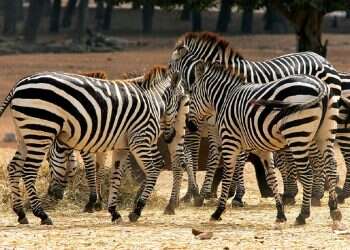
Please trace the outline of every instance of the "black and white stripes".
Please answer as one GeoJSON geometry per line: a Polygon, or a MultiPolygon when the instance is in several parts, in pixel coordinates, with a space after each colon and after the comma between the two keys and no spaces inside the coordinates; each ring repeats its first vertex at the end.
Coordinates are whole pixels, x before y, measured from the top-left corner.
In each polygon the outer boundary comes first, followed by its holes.
{"type": "Polygon", "coordinates": [[[170,131],[176,131],[170,128],[174,123],[180,98],[178,88],[177,77],[169,75],[165,68],[156,67],[143,77],[130,80],[134,85],[125,80],[117,83],[71,74],[51,72],[33,75],[19,81],[1,106],[2,112],[11,102],[11,110],[17,130],[17,137],[19,141],[19,146],[16,156],[9,165],[10,179],[14,201],[14,209],[18,216],[21,223],[27,223],[19,194],[18,180],[21,174],[28,192],[34,214],[41,218],[43,224],[52,224],[51,220],[42,209],[34,187],[37,171],[50,147],[56,139],[69,148],[88,153],[103,152],[108,150],[129,149],[146,172],[145,187],[132,214],[133,219],[137,219],[152,190],[159,173],[155,168],[153,161],[159,154],[156,144],[160,133],[160,120],[163,115],[168,116],[165,120],[165,134],[169,142],[174,135],[170,131]]]}

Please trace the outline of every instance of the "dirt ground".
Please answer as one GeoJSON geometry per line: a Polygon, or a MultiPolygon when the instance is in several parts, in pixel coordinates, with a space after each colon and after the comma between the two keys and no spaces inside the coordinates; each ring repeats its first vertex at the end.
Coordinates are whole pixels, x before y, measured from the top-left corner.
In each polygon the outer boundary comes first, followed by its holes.
{"type": "MultiPolygon", "coordinates": [[[[246,208],[232,208],[229,204],[221,222],[209,223],[210,214],[216,209],[212,203],[202,208],[195,208],[190,205],[181,205],[174,216],[163,215],[164,204],[146,207],[142,216],[137,223],[129,223],[127,217],[129,210],[121,210],[124,221],[119,225],[111,224],[109,214],[105,211],[89,214],[81,213],[81,207],[73,206],[59,206],[56,210],[49,213],[54,222],[54,226],[40,226],[38,220],[28,212],[31,225],[17,225],[16,219],[10,208],[0,210],[0,249],[100,249],[235,249],[270,249],[274,248],[321,249],[349,249],[350,233],[341,234],[332,231],[327,204],[327,195],[323,200],[323,207],[311,209],[311,217],[303,227],[292,225],[300,207],[300,195],[296,205],[285,209],[288,221],[285,225],[277,226],[273,223],[276,214],[273,199],[260,199],[252,168],[247,166],[246,177],[247,192],[245,198],[246,208]],[[213,237],[209,240],[197,240],[191,233],[192,228],[213,232],[213,237]]],[[[17,79],[35,72],[53,70],[57,71],[80,72],[103,70],[113,78],[121,76],[124,72],[135,71],[145,71],[155,64],[167,63],[175,37],[161,39],[151,38],[141,38],[147,41],[147,47],[112,53],[80,54],[49,54],[0,56],[0,99],[4,98],[17,79]]],[[[244,57],[257,60],[294,52],[295,40],[294,35],[256,35],[246,36],[227,37],[244,57]]],[[[350,72],[350,35],[324,35],[329,40],[328,59],[340,70],[350,72]]],[[[14,152],[14,143],[6,143],[2,141],[5,133],[14,132],[10,115],[7,111],[0,120],[0,167],[4,170],[0,172],[0,197],[4,198],[8,188],[5,178],[6,174],[6,165],[14,152]]],[[[163,172],[158,181],[156,192],[158,196],[168,198],[171,187],[171,172],[163,172]]],[[[348,200],[341,208],[344,224],[350,227],[350,204],[348,200]]],[[[340,167],[343,168],[342,158],[338,155],[340,167]]],[[[187,183],[183,182],[182,195],[187,183]]]]}

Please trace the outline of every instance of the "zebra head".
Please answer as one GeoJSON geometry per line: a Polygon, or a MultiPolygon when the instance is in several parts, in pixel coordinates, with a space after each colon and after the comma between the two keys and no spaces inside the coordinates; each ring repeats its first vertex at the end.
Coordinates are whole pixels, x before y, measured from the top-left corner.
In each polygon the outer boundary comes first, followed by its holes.
{"type": "Polygon", "coordinates": [[[206,92],[206,80],[205,76],[208,70],[207,65],[201,61],[196,64],[195,69],[195,82],[192,87],[191,99],[190,104],[190,110],[187,122],[187,125],[190,131],[193,132],[197,131],[199,126],[203,120],[208,119],[209,117],[214,115],[206,92]]]}
{"type": "Polygon", "coordinates": [[[172,53],[170,61],[169,66],[172,71],[180,72],[182,80],[184,81],[186,90],[191,92],[191,88],[195,81],[195,75],[194,68],[197,63],[201,60],[207,62],[218,62],[227,65],[231,54],[237,54],[229,47],[229,43],[220,37],[213,33],[207,32],[191,32],[187,33],[177,41],[176,45],[172,53]]]}
{"type": "Polygon", "coordinates": [[[166,103],[165,115],[164,122],[165,120],[164,135],[164,139],[166,143],[171,143],[174,138],[176,134],[177,129],[182,129],[176,127],[176,123],[177,117],[183,117],[183,114],[177,114],[180,112],[187,112],[188,114],[188,109],[181,108],[182,105],[187,102],[188,104],[188,97],[184,94],[184,89],[180,83],[180,78],[178,73],[169,73],[171,79],[169,89],[169,97],[166,103]]]}

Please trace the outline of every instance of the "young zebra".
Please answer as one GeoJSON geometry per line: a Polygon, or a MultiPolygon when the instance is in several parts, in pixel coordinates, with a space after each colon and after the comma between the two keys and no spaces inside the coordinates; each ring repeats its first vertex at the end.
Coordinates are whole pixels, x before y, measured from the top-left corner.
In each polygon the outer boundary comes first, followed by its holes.
{"type": "MultiPolygon", "coordinates": [[[[296,224],[305,224],[305,220],[310,214],[310,202],[313,176],[313,170],[310,166],[309,159],[314,157],[309,150],[312,144],[316,144],[324,160],[328,178],[335,186],[336,170],[333,145],[334,137],[332,130],[336,128],[333,122],[326,119],[325,116],[329,106],[330,90],[322,81],[314,77],[303,75],[291,76],[269,84],[244,84],[244,80],[236,72],[226,69],[221,65],[200,62],[196,65],[195,72],[196,83],[192,85],[192,91],[188,129],[196,130],[199,124],[204,118],[212,115],[216,115],[216,122],[222,146],[222,152],[224,163],[224,174],[222,182],[222,190],[217,209],[211,216],[212,220],[218,220],[225,208],[229,189],[235,167],[236,160],[241,151],[253,151],[261,157],[268,174],[268,182],[273,190],[276,201],[277,213],[277,221],[282,222],[286,220],[284,213],[282,201],[277,189],[277,181],[274,175],[272,152],[288,147],[293,156],[304,191],[301,211],[296,220],[296,224]]],[[[334,188],[330,190],[329,202],[330,213],[333,220],[341,220],[341,214],[337,206],[336,195],[334,188]]]]}
{"type": "MultiPolygon", "coordinates": [[[[169,144],[170,159],[173,164],[173,187],[169,202],[165,209],[165,214],[175,214],[175,208],[179,202],[179,196],[182,177],[182,169],[185,169],[188,175],[192,193],[194,196],[198,195],[198,189],[194,180],[190,153],[184,145],[185,125],[186,116],[189,110],[187,98],[185,95],[180,102],[176,117],[175,128],[176,133],[174,139],[169,144]]],[[[70,177],[74,176],[77,165],[76,161],[73,165],[72,159],[76,159],[74,151],[57,142],[51,147],[50,154],[51,158],[49,159],[50,163],[52,176],[48,194],[56,199],[62,199],[64,190],[70,177]],[[69,164],[67,166],[67,156],[69,164]]],[[[84,211],[92,213],[94,209],[98,210],[102,210],[101,187],[101,182],[103,175],[103,168],[105,164],[105,153],[101,152],[96,154],[96,161],[94,155],[83,153],[81,155],[83,159],[90,191],[89,200],[85,207],[84,211]],[[96,163],[96,173],[95,170],[95,161],[96,163]]],[[[133,172],[138,171],[131,163],[129,156],[123,169],[129,169],[133,172]]],[[[106,74],[98,72],[96,73],[89,73],[88,76],[103,79],[107,79],[106,74]]],[[[129,81],[129,84],[133,84],[128,78],[123,81],[129,81]]],[[[183,89],[179,94],[184,95],[183,89]]],[[[162,157],[156,161],[163,161],[162,157]]],[[[164,128],[164,123],[160,125],[164,128]]],[[[163,167],[163,162],[159,166],[163,167]]],[[[121,81],[120,79],[116,84],[121,81]]]]}
{"type": "Polygon", "coordinates": [[[109,81],[72,74],[52,72],[41,73],[29,76],[17,82],[0,107],[0,115],[9,104],[16,128],[18,141],[18,149],[8,168],[13,201],[13,208],[18,217],[19,223],[28,223],[22,204],[18,183],[21,176],[29,196],[34,215],[40,218],[42,224],[52,224],[51,220],[42,208],[35,189],[35,182],[38,170],[46,154],[54,141],[58,140],[69,148],[85,152],[95,153],[128,148],[146,173],[145,188],[137,202],[137,209],[129,215],[134,220],[139,217],[159,175],[159,167],[155,166],[153,160],[161,157],[156,145],[160,132],[160,119],[165,114],[165,128],[164,135],[170,142],[174,135],[173,124],[180,99],[176,75],[167,74],[165,68],[155,67],[145,76],[133,80],[136,84],[130,85],[123,82],[116,84],[109,81]],[[163,105],[158,104],[160,99],[162,100],[163,105]]]}
{"type": "MultiPolygon", "coordinates": [[[[243,58],[238,52],[231,48],[228,42],[215,34],[206,32],[202,33],[198,33],[190,32],[181,37],[177,42],[170,61],[172,70],[181,72],[181,76],[189,90],[194,80],[194,75],[193,66],[200,60],[219,63],[232,70],[238,73],[244,78],[246,83],[268,83],[295,74],[303,74],[315,76],[322,80],[331,87],[334,97],[332,103],[336,103],[340,99],[341,87],[341,81],[337,72],[331,64],[324,58],[312,52],[295,53],[281,56],[270,60],[262,61],[250,61],[243,58]]],[[[213,177],[215,171],[209,169],[216,169],[221,158],[219,154],[220,142],[212,140],[210,141],[215,144],[209,147],[212,151],[209,161],[208,170],[201,192],[202,199],[197,204],[202,204],[204,196],[210,196],[211,185],[213,177]]],[[[192,136],[185,141],[190,145],[188,147],[192,152],[194,172],[198,167],[198,158],[200,133],[190,135],[192,136]]],[[[336,122],[338,111],[338,106],[334,105],[330,113],[332,117],[329,118],[336,122]],[[333,108],[336,115],[333,117],[333,108]]],[[[215,129],[207,132],[216,134],[215,129]]],[[[215,139],[215,135],[211,136],[215,139]]]]}

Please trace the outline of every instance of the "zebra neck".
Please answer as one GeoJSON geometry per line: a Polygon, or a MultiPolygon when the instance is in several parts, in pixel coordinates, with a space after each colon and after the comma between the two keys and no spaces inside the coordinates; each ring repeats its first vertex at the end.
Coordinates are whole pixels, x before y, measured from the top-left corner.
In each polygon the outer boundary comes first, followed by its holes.
{"type": "Polygon", "coordinates": [[[230,65],[236,74],[238,74],[242,77],[246,79],[251,79],[252,77],[255,73],[255,68],[252,62],[243,58],[239,56],[236,55],[232,57],[231,63],[230,65]]]}

